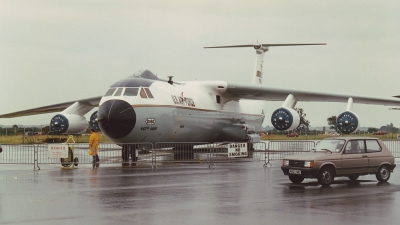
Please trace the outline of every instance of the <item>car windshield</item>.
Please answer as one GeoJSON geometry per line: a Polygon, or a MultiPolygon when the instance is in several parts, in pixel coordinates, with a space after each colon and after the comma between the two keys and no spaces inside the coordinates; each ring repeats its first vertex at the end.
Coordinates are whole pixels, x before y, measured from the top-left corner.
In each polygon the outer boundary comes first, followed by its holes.
{"type": "Polygon", "coordinates": [[[345,140],[337,139],[325,139],[321,141],[318,144],[313,150],[320,151],[329,151],[333,153],[339,153],[341,150],[345,142],[345,140]]]}

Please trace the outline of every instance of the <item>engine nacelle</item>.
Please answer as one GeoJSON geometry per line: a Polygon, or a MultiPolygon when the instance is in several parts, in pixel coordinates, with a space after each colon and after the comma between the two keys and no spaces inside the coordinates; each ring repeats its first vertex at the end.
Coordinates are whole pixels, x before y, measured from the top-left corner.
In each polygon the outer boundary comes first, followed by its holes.
{"type": "Polygon", "coordinates": [[[50,126],[51,130],[52,131],[56,134],[65,134],[63,133],[70,134],[83,133],[88,127],[88,122],[87,122],[85,117],[83,116],[78,115],[74,114],[58,114],[52,118],[50,122],[50,126]]]}
{"type": "Polygon", "coordinates": [[[251,125],[247,124],[241,124],[237,123],[239,124],[233,124],[230,126],[225,127],[222,129],[221,138],[225,141],[236,141],[241,142],[239,141],[244,141],[248,140],[248,134],[254,134],[255,132],[255,127],[251,125]]]}
{"type": "Polygon", "coordinates": [[[98,118],[97,112],[99,111],[95,111],[90,117],[89,123],[91,128],[95,130],[100,131],[100,127],[99,127],[97,118],[98,118]]]}
{"type": "Polygon", "coordinates": [[[281,131],[286,130],[291,130],[295,129],[299,126],[300,122],[300,116],[294,109],[283,107],[280,108],[274,111],[271,117],[271,122],[272,124],[276,129],[281,131]]]}
{"type": "Polygon", "coordinates": [[[355,131],[359,128],[359,123],[357,115],[353,112],[349,111],[345,111],[338,116],[336,122],[336,126],[339,131],[344,134],[349,134],[355,131]]]}

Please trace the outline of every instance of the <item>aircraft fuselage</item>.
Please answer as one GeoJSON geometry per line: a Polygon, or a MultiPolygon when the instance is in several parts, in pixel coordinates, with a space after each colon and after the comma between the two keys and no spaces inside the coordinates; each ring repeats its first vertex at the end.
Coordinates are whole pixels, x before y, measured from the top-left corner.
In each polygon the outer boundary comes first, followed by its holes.
{"type": "Polygon", "coordinates": [[[220,81],[213,81],[209,82],[197,81],[178,83],[170,83],[155,78],[151,79],[133,76],[115,83],[103,97],[100,102],[98,113],[98,123],[103,133],[115,143],[160,142],[211,142],[234,141],[246,141],[248,132],[260,130],[264,117],[262,113],[263,104],[258,101],[241,101],[224,98],[221,94],[226,87],[226,82],[220,81]]]}

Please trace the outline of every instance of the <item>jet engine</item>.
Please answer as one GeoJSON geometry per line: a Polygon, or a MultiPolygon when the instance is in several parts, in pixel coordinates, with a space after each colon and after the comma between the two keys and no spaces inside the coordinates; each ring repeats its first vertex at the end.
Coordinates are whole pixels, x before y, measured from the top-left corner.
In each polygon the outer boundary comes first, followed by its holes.
{"type": "Polygon", "coordinates": [[[271,122],[274,127],[278,130],[282,131],[283,130],[291,130],[295,129],[299,126],[300,122],[300,117],[298,113],[293,109],[285,107],[282,107],[274,111],[271,117],[271,122]]]}
{"type": "Polygon", "coordinates": [[[349,97],[346,109],[346,111],[340,114],[337,118],[336,122],[336,126],[339,131],[344,134],[349,134],[355,131],[359,128],[359,121],[357,116],[353,111],[352,113],[353,99],[349,97]]]}
{"type": "Polygon", "coordinates": [[[336,122],[336,126],[339,131],[344,134],[349,134],[355,131],[359,128],[359,123],[357,115],[353,112],[349,111],[345,111],[338,116],[336,122]]]}
{"type": "Polygon", "coordinates": [[[66,114],[63,113],[55,115],[51,120],[50,123],[51,132],[52,131],[56,134],[61,134],[68,133],[66,134],[80,133],[84,132],[88,127],[88,122],[87,122],[85,117],[80,115],[72,114],[66,114]]]}
{"type": "Polygon", "coordinates": [[[99,111],[95,111],[90,117],[89,123],[91,128],[96,130],[99,131],[100,131],[99,124],[98,126],[98,122],[97,118],[98,118],[97,112],[99,111]]]}

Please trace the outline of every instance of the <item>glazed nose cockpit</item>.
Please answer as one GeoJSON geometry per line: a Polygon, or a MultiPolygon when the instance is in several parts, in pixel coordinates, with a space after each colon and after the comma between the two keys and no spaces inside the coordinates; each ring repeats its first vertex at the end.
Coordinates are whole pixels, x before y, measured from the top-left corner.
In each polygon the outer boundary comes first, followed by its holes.
{"type": "Polygon", "coordinates": [[[149,89],[149,87],[154,81],[159,79],[148,70],[144,71],[141,71],[134,75],[119,81],[112,85],[107,91],[100,102],[100,105],[97,114],[97,122],[102,132],[111,139],[120,139],[124,138],[132,132],[137,122],[137,115],[135,111],[134,106],[143,102],[142,100],[153,99],[153,95],[149,89]],[[144,76],[148,79],[143,79],[144,76]]]}

